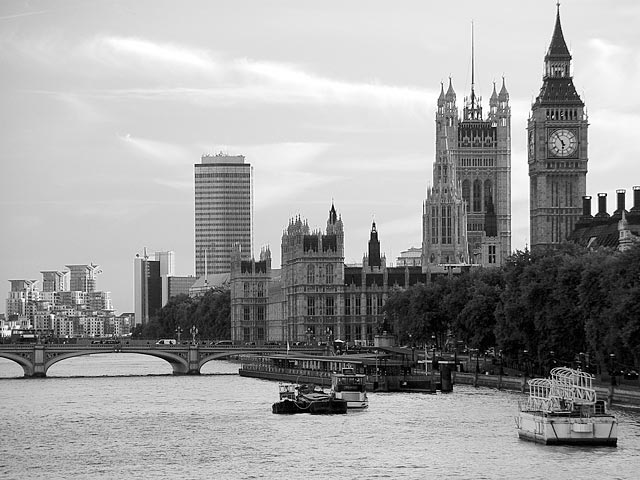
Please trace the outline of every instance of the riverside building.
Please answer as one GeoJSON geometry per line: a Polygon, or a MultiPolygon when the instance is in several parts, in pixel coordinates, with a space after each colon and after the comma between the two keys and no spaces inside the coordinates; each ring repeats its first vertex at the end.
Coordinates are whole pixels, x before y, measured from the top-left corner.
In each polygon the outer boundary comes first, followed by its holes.
{"type": "Polygon", "coordinates": [[[247,260],[251,259],[252,237],[251,215],[252,211],[252,173],[250,164],[246,163],[243,155],[231,156],[220,153],[215,155],[203,155],[200,164],[194,164],[195,186],[195,269],[197,278],[210,273],[216,274],[230,271],[231,255],[236,244],[240,245],[242,259],[247,260]]]}
{"type": "Polygon", "coordinates": [[[383,308],[391,289],[427,282],[427,276],[419,265],[395,267],[387,267],[385,258],[381,253],[376,223],[372,224],[367,252],[361,264],[349,265],[344,263],[345,236],[343,222],[332,204],[325,230],[311,230],[307,221],[298,216],[290,221],[283,233],[281,242],[282,262],[280,270],[271,267],[271,251],[267,248],[262,249],[259,260],[243,260],[237,251],[233,258],[230,278],[231,290],[231,319],[232,341],[261,344],[266,341],[320,343],[338,339],[354,344],[373,345],[375,336],[392,325],[385,323],[383,308]]]}

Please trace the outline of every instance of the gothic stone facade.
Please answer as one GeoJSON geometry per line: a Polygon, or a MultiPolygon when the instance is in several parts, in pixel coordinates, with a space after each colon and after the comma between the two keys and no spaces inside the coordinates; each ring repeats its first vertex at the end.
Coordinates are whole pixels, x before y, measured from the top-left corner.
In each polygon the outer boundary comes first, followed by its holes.
{"type": "Polygon", "coordinates": [[[571,75],[571,57],[563,36],[558,7],[554,32],[545,60],[545,71],[542,88],[532,107],[531,115],[528,121],[528,156],[530,183],[530,240],[532,249],[541,246],[558,244],[566,240],[581,217],[581,198],[585,196],[588,155],[587,131],[588,123],[584,104],[577,93],[571,75]]]}
{"type": "Polygon", "coordinates": [[[282,237],[282,265],[279,271],[270,268],[270,254],[264,253],[259,261],[243,262],[238,255],[233,260],[231,273],[232,339],[236,342],[255,342],[259,344],[267,341],[317,343],[340,339],[353,344],[372,345],[375,336],[384,324],[383,308],[390,290],[427,281],[420,266],[387,267],[385,258],[381,256],[377,230],[374,222],[370,235],[368,253],[360,266],[344,265],[344,231],[342,221],[332,204],[325,232],[311,232],[307,222],[298,217],[291,220],[282,237]],[[266,316],[262,322],[263,311],[266,316]]]}

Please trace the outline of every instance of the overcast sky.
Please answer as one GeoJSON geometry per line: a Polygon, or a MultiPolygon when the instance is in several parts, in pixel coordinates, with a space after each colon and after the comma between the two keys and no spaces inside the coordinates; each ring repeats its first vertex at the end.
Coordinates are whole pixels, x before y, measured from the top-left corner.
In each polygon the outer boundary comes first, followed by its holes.
{"type": "MultiPolygon", "coordinates": [[[[41,279],[40,270],[64,269],[64,264],[93,262],[102,266],[97,288],[111,292],[117,312],[133,311],[133,257],[143,250],[175,250],[177,274],[194,273],[193,167],[203,153],[243,154],[254,168],[254,251],[270,244],[276,269],[280,264],[280,239],[290,217],[300,214],[313,227],[325,227],[332,198],[345,226],[345,262],[360,262],[367,246],[372,218],[377,223],[382,250],[391,262],[405,249],[420,246],[422,205],[433,174],[435,106],[441,83],[451,75],[460,105],[471,86],[471,21],[475,27],[476,87],[487,112],[493,82],[505,78],[512,105],[512,247],[522,250],[529,241],[528,178],[525,144],[527,115],[541,85],[544,55],[552,36],[556,12],[555,1],[331,1],[217,0],[179,1],[2,0],[0,8],[0,278],[7,293],[10,279],[41,279]]],[[[640,1],[565,0],[560,7],[564,35],[573,56],[574,84],[587,106],[590,121],[588,194],[609,193],[609,212],[614,210],[616,188],[627,188],[627,209],[632,205],[632,185],[640,185],[640,32],[640,1]]]]}

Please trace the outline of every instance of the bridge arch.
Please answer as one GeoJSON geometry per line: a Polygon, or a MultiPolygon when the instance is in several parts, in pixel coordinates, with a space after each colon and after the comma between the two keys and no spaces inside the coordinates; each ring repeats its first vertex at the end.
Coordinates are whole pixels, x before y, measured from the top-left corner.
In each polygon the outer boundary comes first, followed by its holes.
{"type": "Polygon", "coordinates": [[[0,358],[4,358],[13,361],[19,365],[23,370],[25,377],[30,377],[34,376],[34,372],[33,363],[30,359],[20,354],[11,352],[4,352],[0,351],[0,358]]]}
{"type": "Polygon", "coordinates": [[[116,353],[140,354],[159,358],[168,362],[172,367],[174,375],[189,374],[189,363],[186,358],[182,358],[179,353],[159,351],[140,350],[128,349],[124,352],[117,350],[108,349],[110,350],[86,351],[72,351],[61,353],[53,357],[46,361],[44,367],[45,375],[51,366],[61,361],[71,358],[83,356],[116,353]]]}

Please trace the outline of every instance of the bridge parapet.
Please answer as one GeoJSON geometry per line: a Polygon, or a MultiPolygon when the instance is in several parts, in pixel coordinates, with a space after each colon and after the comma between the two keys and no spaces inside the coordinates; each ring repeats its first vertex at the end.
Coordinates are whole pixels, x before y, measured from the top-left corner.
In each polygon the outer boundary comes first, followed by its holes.
{"type": "MultiPolygon", "coordinates": [[[[231,356],[255,354],[266,355],[286,353],[286,346],[247,346],[214,345],[194,344],[181,345],[129,344],[125,343],[91,344],[8,344],[0,345],[0,357],[9,359],[19,364],[23,369],[25,377],[45,377],[48,370],[53,364],[66,359],[86,355],[110,353],[127,353],[148,355],[165,360],[171,364],[175,375],[198,375],[203,365],[212,360],[227,358],[231,356]]],[[[305,351],[310,354],[318,354],[317,349],[303,348],[294,349],[299,353],[305,351]]]]}

